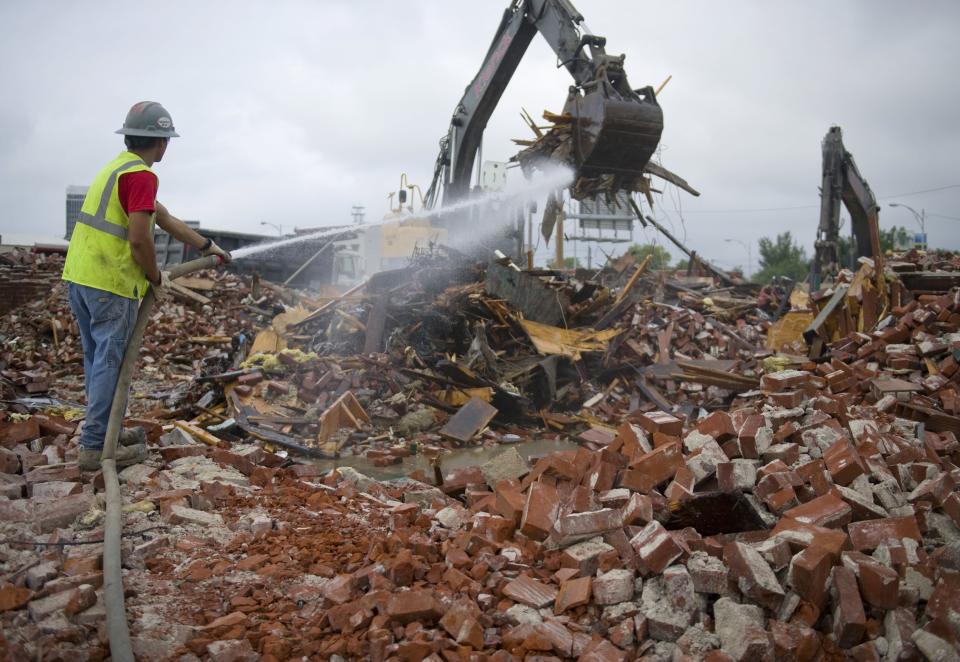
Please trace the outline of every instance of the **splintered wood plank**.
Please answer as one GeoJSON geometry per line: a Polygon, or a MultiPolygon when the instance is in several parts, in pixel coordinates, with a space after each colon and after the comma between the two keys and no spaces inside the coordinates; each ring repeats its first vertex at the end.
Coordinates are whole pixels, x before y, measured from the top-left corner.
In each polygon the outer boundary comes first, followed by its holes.
{"type": "Polygon", "coordinates": [[[217,283],[214,280],[206,278],[186,276],[182,276],[174,279],[174,282],[185,287],[195,290],[210,291],[214,289],[217,283]]]}
{"type": "Polygon", "coordinates": [[[186,421],[175,421],[174,426],[182,430],[192,437],[208,445],[215,447],[219,447],[225,443],[222,440],[205,430],[186,421]]]}
{"type": "Polygon", "coordinates": [[[441,435],[463,442],[468,442],[493,419],[498,412],[496,408],[479,398],[473,397],[457,413],[453,415],[440,431],[441,435]]]}
{"type": "Polygon", "coordinates": [[[173,292],[184,296],[205,305],[210,303],[211,299],[199,294],[175,281],[170,281],[170,287],[173,291],[173,292]]]}

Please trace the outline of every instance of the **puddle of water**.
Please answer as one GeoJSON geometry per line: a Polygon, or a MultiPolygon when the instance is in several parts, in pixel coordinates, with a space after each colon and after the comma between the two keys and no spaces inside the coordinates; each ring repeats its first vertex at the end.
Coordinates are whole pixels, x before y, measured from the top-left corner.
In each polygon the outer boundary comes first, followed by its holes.
{"type": "MultiPolygon", "coordinates": [[[[445,476],[455,469],[481,465],[512,447],[525,459],[542,456],[556,451],[575,450],[580,446],[570,440],[532,439],[516,443],[454,449],[442,455],[440,466],[445,476]]],[[[433,471],[428,457],[419,454],[405,458],[401,464],[396,464],[385,467],[378,467],[365,457],[349,455],[335,460],[313,460],[312,463],[320,466],[327,470],[332,470],[338,467],[350,467],[374,479],[382,481],[408,476],[412,472],[420,468],[432,479],[433,471]]]]}

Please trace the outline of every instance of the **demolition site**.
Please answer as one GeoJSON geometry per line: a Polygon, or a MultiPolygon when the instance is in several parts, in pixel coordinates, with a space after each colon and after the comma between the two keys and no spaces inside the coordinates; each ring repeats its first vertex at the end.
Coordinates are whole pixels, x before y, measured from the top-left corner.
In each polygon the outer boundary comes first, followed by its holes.
{"type": "Polygon", "coordinates": [[[815,238],[815,252],[801,273],[774,273],[763,283],[696,253],[652,212],[665,185],[698,197],[696,183],[666,169],[656,156],[665,121],[656,86],[632,87],[623,56],[612,55],[567,0],[515,0],[506,12],[477,75],[458,102],[426,192],[404,179],[383,222],[299,229],[274,240],[240,233],[206,233],[202,248],[158,228],[151,238],[161,278],[143,296],[117,371],[101,450],[80,444],[92,421],[90,348],[75,312],[71,259],[111,218],[87,192],[68,248],[37,245],[0,252],[0,658],[12,660],[371,660],[383,662],[886,660],[959,660],[960,649],[960,254],[884,235],[866,161],[856,164],[839,126],[823,126],[819,220],[800,230],[815,238]],[[511,163],[481,162],[483,129],[530,42],[543,38],[574,80],[562,109],[526,119],[511,163]],[[661,265],[656,251],[623,250],[636,224],[687,258],[679,269],[661,265]],[[586,228],[596,238],[586,265],[564,253],[586,228]],[[551,245],[550,264],[536,267],[540,242],[551,245]]]}

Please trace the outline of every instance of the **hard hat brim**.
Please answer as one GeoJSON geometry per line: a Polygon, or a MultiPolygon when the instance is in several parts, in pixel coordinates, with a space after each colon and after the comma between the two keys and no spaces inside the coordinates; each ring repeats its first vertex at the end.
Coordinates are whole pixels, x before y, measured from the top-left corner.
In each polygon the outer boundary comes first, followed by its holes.
{"type": "Polygon", "coordinates": [[[123,127],[115,131],[116,134],[145,137],[161,137],[166,138],[181,137],[175,130],[156,130],[132,129],[123,127]]]}

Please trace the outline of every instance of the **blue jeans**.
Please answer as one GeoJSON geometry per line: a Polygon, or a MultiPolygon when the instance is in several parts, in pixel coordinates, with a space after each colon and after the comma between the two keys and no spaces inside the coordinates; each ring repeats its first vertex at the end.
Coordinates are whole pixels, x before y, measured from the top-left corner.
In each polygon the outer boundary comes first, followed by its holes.
{"type": "Polygon", "coordinates": [[[81,431],[80,445],[85,450],[100,450],[103,446],[110,412],[124,352],[135,323],[139,302],[116,294],[69,282],[69,302],[79,326],[83,351],[85,386],[87,404],[85,421],[81,431]]]}

